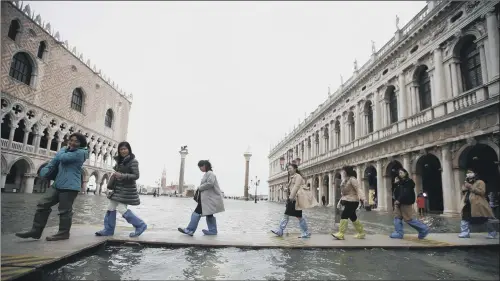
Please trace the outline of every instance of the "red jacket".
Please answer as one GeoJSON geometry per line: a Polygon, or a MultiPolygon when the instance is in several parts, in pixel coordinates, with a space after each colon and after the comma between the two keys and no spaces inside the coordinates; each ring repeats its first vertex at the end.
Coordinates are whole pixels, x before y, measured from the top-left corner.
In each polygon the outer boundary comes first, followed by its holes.
{"type": "Polygon", "coordinates": [[[417,207],[420,208],[425,208],[425,197],[418,197],[417,200],[417,207]]]}

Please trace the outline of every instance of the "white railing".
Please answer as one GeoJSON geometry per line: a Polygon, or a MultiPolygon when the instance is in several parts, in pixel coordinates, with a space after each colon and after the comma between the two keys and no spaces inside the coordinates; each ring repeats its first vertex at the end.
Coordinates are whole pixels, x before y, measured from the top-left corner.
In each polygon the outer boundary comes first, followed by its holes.
{"type": "MultiPolygon", "coordinates": [[[[422,124],[431,123],[434,119],[434,112],[438,107],[442,107],[442,105],[437,105],[393,124],[380,130],[359,138],[352,142],[345,144],[341,144],[341,146],[334,148],[330,151],[318,156],[308,159],[300,164],[302,170],[324,161],[335,158],[335,156],[348,152],[356,148],[368,145],[374,141],[388,137],[394,136],[398,133],[402,133],[422,124]],[[398,126],[405,123],[405,121],[407,126],[398,126]]],[[[487,85],[471,90],[451,99],[446,102],[447,112],[449,114],[454,111],[462,110],[466,113],[468,108],[488,99],[486,92],[487,85]]],[[[286,175],[286,172],[281,172],[279,171],[270,176],[270,180],[286,175]]],[[[498,96],[495,96],[489,99],[490,103],[498,102],[498,96]]]]}
{"type": "Polygon", "coordinates": [[[13,149],[19,151],[23,151],[23,143],[15,142],[13,140],[11,147],[13,149]]]}
{"type": "Polygon", "coordinates": [[[6,139],[1,139],[1,147],[3,148],[7,148],[8,146],[8,142],[10,142],[6,139]]]}
{"type": "Polygon", "coordinates": [[[34,146],[32,145],[26,145],[25,147],[25,151],[29,153],[34,153],[34,146]]]}
{"type": "Polygon", "coordinates": [[[38,150],[38,154],[42,155],[46,155],[47,153],[46,149],[42,148],[39,148],[38,150]]]}

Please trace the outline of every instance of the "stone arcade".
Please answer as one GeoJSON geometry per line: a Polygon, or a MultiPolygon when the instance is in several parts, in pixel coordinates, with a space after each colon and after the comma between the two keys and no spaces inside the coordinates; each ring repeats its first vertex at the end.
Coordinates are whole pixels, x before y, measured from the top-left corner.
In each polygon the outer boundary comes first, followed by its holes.
{"type": "Polygon", "coordinates": [[[339,184],[340,170],[344,165],[352,165],[356,167],[357,176],[367,197],[371,188],[378,202],[378,210],[392,210],[392,183],[397,169],[402,166],[409,171],[416,184],[416,192],[427,192],[430,211],[448,214],[458,214],[461,194],[460,187],[464,180],[466,168],[474,167],[487,184],[487,191],[499,192],[499,109],[499,1],[472,1],[466,2],[428,1],[427,6],[400,30],[397,26],[395,36],[379,50],[374,52],[370,60],[358,69],[356,62],[353,76],[347,81],[294,130],[269,152],[270,163],[269,192],[271,201],[283,200],[287,174],[284,170],[285,164],[295,160],[311,185],[316,191],[316,198],[320,200],[324,194],[330,207],[335,200],[334,186],[339,184]]]}
{"type": "Polygon", "coordinates": [[[98,70],[95,66],[91,67],[90,59],[84,62],[83,55],[76,52],[75,46],[71,52],[67,41],[62,42],[59,33],[51,29],[50,23],[43,22],[40,16],[31,11],[29,5],[23,6],[19,1],[11,2],[3,1],[1,12],[2,29],[1,78],[1,113],[2,117],[1,136],[1,184],[2,192],[43,192],[46,188],[37,177],[39,171],[67,141],[68,136],[74,132],[80,132],[88,136],[90,157],[84,165],[82,188],[86,188],[89,179],[94,179],[98,193],[112,173],[113,157],[118,142],[126,138],[132,95],[122,92],[117,85],[98,70]]]}

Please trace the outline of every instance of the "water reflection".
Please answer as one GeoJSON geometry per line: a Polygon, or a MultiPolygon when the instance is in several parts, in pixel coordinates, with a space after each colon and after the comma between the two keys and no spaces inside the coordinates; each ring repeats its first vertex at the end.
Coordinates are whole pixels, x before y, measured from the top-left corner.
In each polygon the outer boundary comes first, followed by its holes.
{"type": "Polygon", "coordinates": [[[213,280],[380,280],[498,280],[499,272],[499,258],[497,250],[434,250],[420,251],[374,249],[370,250],[308,250],[286,249],[253,250],[232,248],[217,249],[197,248],[150,248],[110,247],[95,255],[65,266],[55,271],[44,273],[43,280],[213,280]]]}

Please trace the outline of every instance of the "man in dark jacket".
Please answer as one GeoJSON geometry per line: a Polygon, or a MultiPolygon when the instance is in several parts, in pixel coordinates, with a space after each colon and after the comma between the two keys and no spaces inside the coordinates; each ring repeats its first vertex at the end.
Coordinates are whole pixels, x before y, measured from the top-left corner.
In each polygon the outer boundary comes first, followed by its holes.
{"type": "Polygon", "coordinates": [[[419,239],[423,239],[429,234],[429,227],[413,217],[413,205],[416,199],[415,192],[415,182],[410,178],[408,172],[402,168],[399,171],[398,180],[394,192],[394,221],[395,231],[389,236],[392,238],[402,239],[404,235],[403,226],[403,220],[419,232],[418,237],[419,239]]]}

